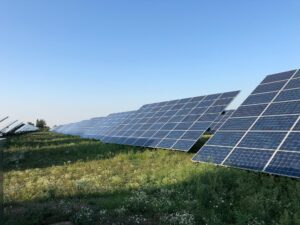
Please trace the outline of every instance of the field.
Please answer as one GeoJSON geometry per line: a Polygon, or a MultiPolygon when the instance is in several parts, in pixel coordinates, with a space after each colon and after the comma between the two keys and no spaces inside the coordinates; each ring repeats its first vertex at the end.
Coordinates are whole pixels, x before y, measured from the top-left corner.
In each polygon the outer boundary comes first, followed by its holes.
{"type": "Polygon", "coordinates": [[[4,218],[7,225],[47,225],[59,222],[68,221],[76,225],[135,225],[139,224],[156,225],[279,225],[300,225],[300,181],[292,179],[203,164],[197,164],[190,162],[194,153],[185,153],[163,150],[154,150],[107,144],[103,144],[97,141],[45,132],[39,132],[10,138],[7,142],[4,151],[4,218]]]}

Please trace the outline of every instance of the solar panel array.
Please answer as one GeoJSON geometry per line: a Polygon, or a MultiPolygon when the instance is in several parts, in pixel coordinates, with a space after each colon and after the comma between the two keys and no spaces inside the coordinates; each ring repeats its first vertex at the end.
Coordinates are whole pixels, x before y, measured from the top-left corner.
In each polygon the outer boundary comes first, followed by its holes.
{"type": "Polygon", "coordinates": [[[227,166],[257,171],[286,176],[300,178],[300,70],[294,70],[277,74],[267,76],[262,82],[206,144],[199,151],[194,157],[192,161],[201,162],[207,162],[227,166]]]}
{"type": "Polygon", "coordinates": [[[168,149],[184,151],[189,151],[192,147],[209,128],[212,124],[239,93],[239,91],[229,92],[183,99],[163,102],[145,105],[105,135],[102,140],[107,143],[113,143],[137,146],[168,149]]]}
{"type": "Polygon", "coordinates": [[[221,127],[234,112],[236,110],[227,110],[219,116],[211,126],[210,128],[210,132],[214,133],[215,132],[221,127]]]}
{"type": "Polygon", "coordinates": [[[104,134],[105,134],[111,130],[115,128],[114,127],[120,123],[130,115],[136,111],[130,111],[128,112],[114,113],[109,115],[106,117],[99,117],[81,121],[76,123],[72,123],[59,126],[56,127],[50,130],[53,132],[70,135],[76,135],[85,138],[97,139],[101,140],[104,134]]]}

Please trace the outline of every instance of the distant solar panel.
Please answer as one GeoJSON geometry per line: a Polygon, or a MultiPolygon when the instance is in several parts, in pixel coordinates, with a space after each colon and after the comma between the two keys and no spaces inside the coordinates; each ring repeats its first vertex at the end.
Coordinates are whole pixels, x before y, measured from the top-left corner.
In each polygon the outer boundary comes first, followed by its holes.
{"type": "Polygon", "coordinates": [[[99,117],[81,121],[80,122],[63,125],[53,128],[51,131],[68,135],[76,135],[85,138],[90,138],[97,139],[101,140],[104,134],[108,133],[112,130],[120,123],[130,115],[136,111],[130,111],[128,112],[114,113],[109,115],[106,117],[99,117]]]}
{"type": "Polygon", "coordinates": [[[21,133],[30,132],[37,131],[38,129],[38,128],[32,125],[28,124],[25,125],[16,130],[15,133],[21,133]]]}
{"type": "Polygon", "coordinates": [[[221,127],[234,112],[236,110],[227,110],[219,116],[215,121],[216,122],[213,122],[210,128],[210,132],[214,133],[215,132],[221,127]]]}
{"type": "Polygon", "coordinates": [[[8,134],[13,134],[15,131],[24,126],[24,123],[22,122],[18,122],[20,123],[16,123],[10,126],[6,129],[4,133],[7,135],[8,134]]]}
{"type": "Polygon", "coordinates": [[[104,142],[146,147],[169,149],[183,151],[189,151],[202,135],[219,116],[237,95],[238,95],[239,91],[229,92],[197,97],[183,99],[144,105],[135,113],[130,116],[108,133],[104,135],[102,139],[104,142]]]}
{"type": "Polygon", "coordinates": [[[13,120],[15,121],[9,121],[8,123],[1,127],[0,133],[6,133],[7,130],[12,126],[18,122],[18,120],[13,120]]]}
{"type": "Polygon", "coordinates": [[[5,118],[0,119],[0,123],[8,119],[10,117],[6,116],[8,117],[3,117],[5,118]]]}
{"type": "Polygon", "coordinates": [[[300,70],[294,70],[277,74],[267,76],[262,82],[207,143],[199,151],[194,157],[192,161],[201,162],[208,162],[216,164],[263,172],[292,177],[300,178],[300,70]]]}
{"type": "Polygon", "coordinates": [[[94,138],[103,141],[104,137],[110,134],[111,131],[115,130],[118,125],[123,123],[126,119],[133,115],[137,111],[126,111],[128,112],[113,113],[107,116],[104,121],[101,122],[97,128],[97,132],[94,138]]]}

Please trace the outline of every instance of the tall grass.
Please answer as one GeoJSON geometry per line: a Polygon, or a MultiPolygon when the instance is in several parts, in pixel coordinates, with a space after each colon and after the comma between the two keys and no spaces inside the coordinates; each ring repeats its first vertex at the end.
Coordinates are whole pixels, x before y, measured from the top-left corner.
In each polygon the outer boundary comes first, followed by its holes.
{"type": "Polygon", "coordinates": [[[34,225],[49,224],[61,221],[70,221],[77,225],[83,224],[87,225],[130,225],[141,224],[158,225],[162,224],[173,225],[191,225],[195,224],[226,225],[232,224],[245,225],[257,225],[261,224],[272,225],[300,225],[300,182],[289,178],[277,177],[227,168],[216,167],[204,164],[195,164],[190,161],[192,154],[162,150],[152,150],[125,146],[104,144],[97,141],[44,132],[40,132],[16,137],[9,139],[4,150],[4,191],[5,221],[7,225],[34,225]]]}

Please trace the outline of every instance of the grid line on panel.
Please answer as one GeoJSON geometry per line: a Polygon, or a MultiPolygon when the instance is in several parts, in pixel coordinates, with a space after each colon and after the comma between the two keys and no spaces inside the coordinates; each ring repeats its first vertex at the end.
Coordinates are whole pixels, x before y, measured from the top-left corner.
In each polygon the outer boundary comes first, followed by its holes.
{"type": "MultiPolygon", "coordinates": [[[[199,101],[197,105],[195,107],[191,108],[190,109],[188,113],[186,114],[189,115],[193,110],[197,109],[197,106],[201,104],[201,103],[206,101],[205,98],[205,97],[200,101],[199,101]]],[[[168,134],[167,133],[166,137],[168,137],[169,134],[170,135],[171,132],[175,131],[175,126],[174,128],[169,130],[168,134]]],[[[166,139],[170,139],[171,138],[164,138],[158,143],[157,143],[155,147],[160,146],[158,145],[166,139]]],[[[184,118],[184,117],[177,123],[176,127],[181,123],[183,122],[184,118]]],[[[171,117],[166,124],[170,122],[175,116],[175,115],[171,117]]],[[[172,149],[172,148],[177,141],[175,141],[175,143],[171,146],[167,149],[172,149]]],[[[183,132],[183,133],[180,138],[179,136],[178,139],[179,139],[183,136],[184,132],[183,132]]],[[[204,114],[200,114],[199,119],[202,115],[204,114]]],[[[190,102],[192,99],[191,97],[190,102]]],[[[190,128],[192,126],[191,124],[190,128]]]]}
{"type": "Polygon", "coordinates": [[[215,132],[221,128],[223,124],[225,124],[227,121],[231,116],[234,112],[236,110],[226,110],[224,115],[220,115],[211,126],[211,131],[215,132]]]}
{"type": "MultiPolygon", "coordinates": [[[[197,105],[192,108],[190,108],[189,112],[186,114],[188,115],[195,109],[196,109],[199,104],[205,100],[203,99],[200,100],[202,101],[199,101],[197,105]]],[[[167,137],[173,130],[174,132],[175,127],[185,119],[183,117],[180,122],[175,122],[175,124],[177,124],[172,130],[168,130],[168,134],[164,137],[167,137]]],[[[176,114],[172,116],[171,116],[168,121],[165,122],[164,125],[168,124],[176,115],[176,114]]],[[[153,138],[160,130],[161,132],[163,127],[159,129],[158,128],[157,132],[156,132],[149,138],[153,138]]],[[[190,100],[184,104],[185,106],[192,101],[192,98],[190,98],[190,100]]],[[[157,143],[155,147],[159,145],[164,139],[168,139],[167,138],[163,138],[159,143],[157,143]]],[[[166,115],[168,111],[172,111],[171,110],[167,110],[165,114],[163,115],[166,115]]],[[[176,106],[175,104],[174,108],[176,106]]],[[[178,102],[177,103],[178,105],[178,102]]],[[[183,107],[184,109],[184,106],[183,107]]]]}
{"type": "Polygon", "coordinates": [[[282,90],[284,90],[285,86],[287,86],[288,83],[297,72],[299,70],[296,70],[293,75],[293,76],[290,77],[283,86],[277,93],[274,97],[268,104],[267,106],[263,111],[256,119],[250,127],[246,132],[244,135],[239,141],[233,148],[222,162],[221,165],[225,165],[224,164],[226,161],[234,151],[240,144],[246,136],[255,125],[257,122],[261,117],[267,110],[271,105],[273,102],[279,95],[282,90]]]}
{"type": "Polygon", "coordinates": [[[264,168],[263,171],[265,171],[271,162],[274,158],[277,153],[281,148],[289,136],[296,126],[300,120],[300,115],[299,115],[297,120],[295,121],[294,125],[293,125],[285,136],[280,144],[275,151],[272,156],[267,163],[264,168]]]}
{"type": "Polygon", "coordinates": [[[119,132],[111,132],[109,137],[103,139],[110,141],[108,142],[147,147],[162,147],[170,150],[179,139],[190,144],[195,142],[196,138],[201,137],[202,133],[209,128],[210,125],[217,117],[236,96],[240,92],[229,92],[227,93],[221,93],[213,95],[202,96],[157,103],[149,104],[142,106],[136,113],[123,123],[119,125],[119,132]],[[193,126],[200,118],[206,116],[205,112],[211,109],[209,116],[213,118],[209,124],[201,123],[201,121],[197,124],[202,126],[193,126]],[[182,134],[176,137],[170,137],[177,132],[182,134]],[[199,129],[205,125],[205,130],[199,129]],[[164,146],[160,146],[161,143],[164,146]]]}
{"type": "MultiPolygon", "coordinates": [[[[175,126],[178,126],[184,119],[187,116],[195,109],[196,109],[198,105],[202,102],[204,102],[204,98],[202,98],[194,107],[190,108],[188,108],[188,113],[187,111],[186,115],[183,115],[181,120],[176,123],[177,125],[175,126]]],[[[153,132],[155,133],[148,139],[154,138],[157,134],[158,133],[162,131],[163,127],[169,123],[173,118],[177,116],[177,113],[181,110],[179,109],[178,108],[178,112],[174,115],[169,118],[164,124],[161,128],[159,128],[157,132],[153,132]]],[[[184,104],[181,108],[186,108],[184,107],[191,103],[192,103],[193,98],[189,98],[189,100],[185,103],[184,104]]],[[[175,107],[179,104],[180,104],[180,101],[176,103],[169,111],[175,107]]],[[[164,139],[161,139],[158,144],[157,142],[155,146],[149,146],[151,147],[155,147],[159,145],[159,143],[164,139]]],[[[165,136],[168,136],[171,131],[172,133],[172,130],[170,129],[165,136]]],[[[168,111],[163,114],[164,115],[165,115],[169,112],[168,111]]],[[[173,129],[173,131],[175,127],[174,125],[173,129]]]]}

